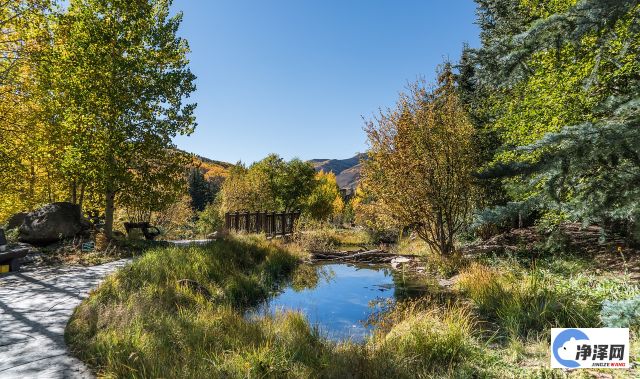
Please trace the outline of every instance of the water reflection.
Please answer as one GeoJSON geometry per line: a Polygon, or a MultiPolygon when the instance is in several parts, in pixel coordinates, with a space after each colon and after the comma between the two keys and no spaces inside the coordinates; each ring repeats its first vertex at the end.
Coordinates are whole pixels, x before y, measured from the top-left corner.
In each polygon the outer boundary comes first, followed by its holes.
{"type": "Polygon", "coordinates": [[[288,286],[252,311],[249,316],[273,314],[278,310],[298,310],[304,313],[312,325],[317,325],[323,334],[334,340],[350,338],[357,341],[362,341],[372,328],[363,324],[371,314],[377,311],[376,307],[394,300],[417,296],[425,291],[425,285],[418,282],[408,274],[392,270],[387,267],[364,265],[340,264],[314,264],[312,265],[301,265],[292,276],[292,280],[288,286]]]}

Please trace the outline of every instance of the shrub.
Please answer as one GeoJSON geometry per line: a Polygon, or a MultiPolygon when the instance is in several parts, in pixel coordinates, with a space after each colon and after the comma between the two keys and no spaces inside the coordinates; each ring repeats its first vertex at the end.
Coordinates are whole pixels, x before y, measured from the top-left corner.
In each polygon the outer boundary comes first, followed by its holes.
{"type": "Polygon", "coordinates": [[[18,242],[19,233],[19,229],[17,228],[13,228],[15,229],[10,229],[5,231],[5,237],[9,243],[14,243],[18,242]]]}
{"type": "Polygon", "coordinates": [[[198,220],[196,223],[196,227],[198,231],[201,235],[205,236],[212,233],[218,231],[222,227],[223,223],[223,217],[221,213],[219,201],[216,201],[211,203],[207,204],[203,211],[198,214],[198,220]]]}
{"type": "Polygon", "coordinates": [[[603,304],[600,316],[603,324],[608,327],[613,327],[617,328],[630,327],[636,328],[640,327],[640,295],[627,300],[613,301],[604,301],[603,304]]]}
{"type": "Polygon", "coordinates": [[[336,228],[321,222],[307,219],[299,221],[294,236],[294,241],[302,250],[311,252],[314,251],[331,251],[336,249],[340,243],[336,228]]]}

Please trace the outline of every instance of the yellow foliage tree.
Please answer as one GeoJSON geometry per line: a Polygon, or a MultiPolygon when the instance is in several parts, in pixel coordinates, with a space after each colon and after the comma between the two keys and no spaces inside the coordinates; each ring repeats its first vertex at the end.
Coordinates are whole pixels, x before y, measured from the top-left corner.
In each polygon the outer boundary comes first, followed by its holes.
{"type": "Polygon", "coordinates": [[[422,83],[417,83],[410,88],[410,93],[402,95],[395,109],[390,109],[365,126],[370,146],[368,157],[364,162],[363,173],[365,188],[372,193],[380,210],[405,225],[411,227],[433,250],[443,254],[450,254],[454,249],[455,236],[467,225],[472,207],[475,191],[472,174],[474,170],[474,148],[472,140],[473,128],[459,99],[453,74],[449,65],[445,65],[438,79],[438,87],[428,91],[422,83]]]}
{"type": "Polygon", "coordinates": [[[341,213],[344,207],[344,205],[336,179],[335,175],[331,172],[326,173],[323,171],[318,171],[315,176],[316,184],[313,191],[307,200],[306,209],[309,215],[315,219],[325,221],[332,217],[341,213]]]}

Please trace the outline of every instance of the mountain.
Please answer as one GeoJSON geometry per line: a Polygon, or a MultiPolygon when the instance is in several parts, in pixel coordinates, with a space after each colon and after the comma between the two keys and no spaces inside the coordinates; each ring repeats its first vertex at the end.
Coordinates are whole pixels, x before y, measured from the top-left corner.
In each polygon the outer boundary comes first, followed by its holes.
{"type": "MultiPolygon", "coordinates": [[[[367,154],[358,154],[353,157],[345,159],[313,159],[309,161],[314,167],[316,171],[333,172],[336,176],[337,185],[342,189],[355,189],[359,183],[361,170],[361,161],[367,154]]],[[[233,164],[225,162],[214,160],[194,154],[193,165],[200,168],[207,179],[215,177],[226,177],[233,164]]]]}
{"type": "Polygon", "coordinates": [[[353,157],[346,159],[314,159],[310,160],[316,170],[316,171],[333,172],[336,176],[337,185],[341,188],[346,188],[355,189],[359,183],[361,170],[361,161],[367,155],[360,153],[353,157]]]}

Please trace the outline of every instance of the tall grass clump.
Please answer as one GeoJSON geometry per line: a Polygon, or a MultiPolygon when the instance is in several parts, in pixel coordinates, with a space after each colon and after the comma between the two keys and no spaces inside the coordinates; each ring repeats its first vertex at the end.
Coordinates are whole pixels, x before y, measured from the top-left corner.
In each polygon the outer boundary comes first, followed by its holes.
{"type": "Polygon", "coordinates": [[[329,223],[314,220],[304,219],[296,224],[296,230],[294,234],[294,241],[300,251],[311,252],[320,252],[333,251],[339,249],[365,248],[371,246],[371,240],[365,229],[351,228],[347,229],[343,228],[339,228],[329,223]]]}
{"type": "Polygon", "coordinates": [[[195,377],[224,375],[235,370],[221,364],[232,351],[243,349],[258,349],[269,343],[270,337],[258,323],[247,321],[243,315],[246,307],[263,299],[279,281],[287,277],[299,260],[284,249],[276,247],[256,238],[245,238],[217,242],[204,246],[184,248],[159,248],[148,252],[144,256],[112,275],[77,308],[66,329],[65,337],[73,351],[94,367],[100,375],[111,377],[195,377]]]}
{"type": "Polygon", "coordinates": [[[379,362],[390,362],[389,366],[377,365],[377,369],[382,370],[392,368],[392,370],[384,373],[392,376],[411,377],[471,376],[478,371],[473,365],[481,354],[481,349],[475,337],[476,322],[467,306],[435,306],[427,304],[423,301],[410,301],[399,304],[377,322],[378,328],[368,345],[373,348],[372,359],[379,362]]]}
{"type": "Polygon", "coordinates": [[[475,263],[460,274],[458,286],[476,305],[480,314],[499,325],[503,333],[511,337],[526,337],[548,333],[551,327],[599,327],[599,303],[589,296],[582,296],[569,285],[541,270],[534,269],[528,272],[509,272],[475,263]]]}
{"type": "Polygon", "coordinates": [[[296,282],[296,276],[310,276],[304,266],[297,266],[298,259],[283,247],[254,237],[236,237],[204,246],[185,248],[157,248],[109,277],[75,311],[66,329],[65,338],[74,353],[90,365],[100,377],[117,378],[163,377],[178,378],[222,377],[231,378],[363,378],[466,377],[482,375],[482,348],[473,335],[475,320],[466,306],[437,307],[426,302],[398,302],[386,312],[373,335],[363,343],[330,341],[299,312],[284,312],[262,317],[246,316],[251,307],[285,282],[296,282]]]}

